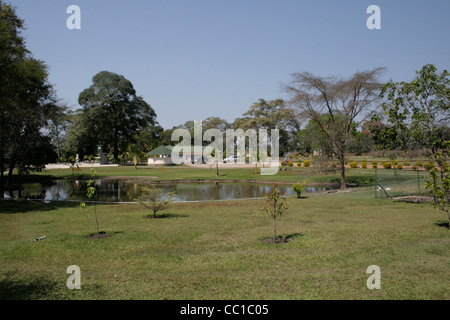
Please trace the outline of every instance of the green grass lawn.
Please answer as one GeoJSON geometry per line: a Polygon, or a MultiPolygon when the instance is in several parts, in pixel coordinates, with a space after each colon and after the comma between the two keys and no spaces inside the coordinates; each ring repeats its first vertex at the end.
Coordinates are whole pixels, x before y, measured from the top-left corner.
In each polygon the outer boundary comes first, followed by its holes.
{"type": "MultiPolygon", "coordinates": [[[[296,299],[449,299],[450,234],[444,222],[447,216],[428,204],[411,204],[373,197],[373,190],[345,193],[309,194],[304,199],[288,198],[288,213],[278,219],[278,233],[293,240],[281,245],[261,242],[272,234],[272,218],[261,214],[265,200],[256,200],[173,204],[160,214],[162,218],[148,219],[138,204],[97,205],[100,230],[113,236],[101,239],[87,239],[89,235],[95,233],[95,222],[92,204],[83,212],[76,203],[41,203],[0,201],[0,299],[296,299]],[[81,290],[68,290],[66,268],[75,264],[81,268],[81,290]],[[378,265],[381,270],[381,289],[370,290],[365,286],[369,275],[366,271],[369,265],[378,265]],[[44,240],[36,242],[31,240],[46,235],[44,240]]],[[[138,172],[158,176],[158,170],[143,169],[138,172]]],[[[206,177],[208,173],[201,171],[194,176],[206,177]]],[[[135,171],[126,169],[120,175],[135,171]]],[[[176,176],[176,170],[169,174],[176,176]]]]}
{"type": "MultiPolygon", "coordinates": [[[[151,180],[238,180],[267,181],[291,183],[302,181],[307,181],[313,183],[335,183],[339,185],[340,181],[340,174],[339,169],[330,169],[326,174],[318,172],[318,168],[293,167],[286,170],[280,170],[276,175],[261,175],[259,169],[255,174],[255,168],[223,168],[219,169],[219,177],[216,176],[216,170],[214,166],[210,168],[202,168],[179,166],[167,166],[161,167],[139,166],[137,170],[134,170],[133,166],[125,166],[111,167],[95,167],[97,177],[147,177],[151,180]]],[[[408,181],[415,181],[415,171],[407,170],[377,169],[379,181],[385,181],[394,183],[408,181]]],[[[365,169],[359,168],[355,169],[347,168],[346,173],[347,180],[349,184],[368,185],[372,185],[375,174],[375,169],[365,169]]],[[[55,179],[68,178],[72,177],[72,169],[52,169],[22,177],[21,179],[27,181],[34,181],[42,179],[55,179]]],[[[82,169],[74,174],[74,178],[90,178],[90,168],[80,168],[82,169]]],[[[428,177],[428,173],[425,171],[419,173],[422,180],[428,177]]]]}

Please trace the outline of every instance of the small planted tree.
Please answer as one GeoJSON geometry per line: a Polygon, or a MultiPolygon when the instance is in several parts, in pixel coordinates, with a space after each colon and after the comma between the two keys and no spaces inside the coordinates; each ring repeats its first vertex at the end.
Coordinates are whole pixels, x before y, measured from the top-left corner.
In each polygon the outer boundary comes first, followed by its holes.
{"type": "MultiPolygon", "coordinates": [[[[159,188],[152,184],[151,186],[141,186],[141,196],[137,200],[141,204],[147,209],[153,211],[153,218],[156,218],[156,214],[157,212],[165,209],[170,203],[172,201],[175,194],[173,191],[164,196],[163,188],[159,188]]],[[[149,215],[145,216],[149,218],[149,215]]]]}
{"type": "Polygon", "coordinates": [[[293,185],[293,189],[296,193],[297,194],[297,198],[301,198],[301,195],[304,191],[306,189],[305,182],[301,182],[303,183],[297,183],[293,185]]]}
{"type": "Polygon", "coordinates": [[[266,195],[266,202],[264,210],[266,214],[273,218],[273,243],[276,243],[276,221],[277,217],[282,215],[286,212],[287,208],[286,203],[286,199],[280,191],[278,190],[277,185],[274,185],[273,189],[270,193],[266,195]]]}
{"type": "MultiPolygon", "coordinates": [[[[87,187],[87,194],[86,194],[90,201],[94,200],[94,212],[96,224],[97,238],[100,238],[99,226],[96,208],[96,203],[95,198],[96,194],[96,190],[94,186],[95,181],[92,179],[94,178],[96,173],[95,169],[91,168],[91,178],[88,182],[87,187]]],[[[85,204],[84,202],[80,204],[80,206],[85,212],[86,206],[86,202],[85,204]]]]}

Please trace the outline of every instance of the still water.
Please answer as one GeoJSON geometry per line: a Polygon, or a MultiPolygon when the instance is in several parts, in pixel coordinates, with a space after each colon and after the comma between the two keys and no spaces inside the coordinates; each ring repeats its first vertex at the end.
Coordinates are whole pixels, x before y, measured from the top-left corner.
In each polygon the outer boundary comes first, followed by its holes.
{"type": "MultiPolygon", "coordinates": [[[[237,183],[165,183],[156,185],[163,189],[164,193],[175,192],[174,201],[197,201],[220,200],[254,198],[263,197],[272,190],[273,186],[269,184],[237,183]]],[[[74,200],[87,201],[88,199],[86,195],[87,181],[71,180],[57,180],[49,183],[28,183],[17,186],[11,190],[5,192],[5,198],[15,198],[38,199],[49,201],[65,201],[74,200]]],[[[133,180],[116,179],[118,180],[96,180],[95,185],[97,192],[97,196],[96,200],[100,202],[132,202],[140,196],[140,184],[133,180]]],[[[293,195],[295,192],[290,185],[279,185],[278,189],[288,195],[293,195]]],[[[319,187],[315,186],[306,188],[305,192],[316,192],[330,189],[330,187],[319,187]]]]}

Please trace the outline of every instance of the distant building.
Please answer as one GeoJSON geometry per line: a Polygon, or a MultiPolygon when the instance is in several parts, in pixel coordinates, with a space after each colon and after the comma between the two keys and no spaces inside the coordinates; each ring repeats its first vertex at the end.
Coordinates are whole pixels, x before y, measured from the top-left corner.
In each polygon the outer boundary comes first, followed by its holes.
{"type": "Polygon", "coordinates": [[[155,149],[147,153],[148,159],[148,165],[166,165],[173,164],[171,157],[173,146],[160,146],[155,149]]]}
{"type": "MultiPolygon", "coordinates": [[[[148,159],[148,165],[169,165],[173,164],[171,156],[173,146],[160,146],[155,149],[147,153],[148,159]]],[[[202,147],[202,151],[199,153],[195,151],[194,147],[191,147],[191,154],[185,155],[185,159],[193,163],[202,163],[203,159],[203,154],[205,147],[202,147]]]]}

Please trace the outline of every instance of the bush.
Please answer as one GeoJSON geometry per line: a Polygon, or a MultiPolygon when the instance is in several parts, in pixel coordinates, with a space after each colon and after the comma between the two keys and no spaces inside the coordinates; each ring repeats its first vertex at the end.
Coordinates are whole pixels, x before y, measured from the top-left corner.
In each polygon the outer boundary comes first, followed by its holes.
{"type": "Polygon", "coordinates": [[[306,160],[305,160],[303,164],[305,168],[306,167],[309,167],[310,165],[310,161],[306,160]]]}
{"type": "Polygon", "coordinates": [[[424,166],[426,170],[430,170],[434,167],[434,163],[430,162],[429,162],[424,165],[424,166]]]}
{"type": "Polygon", "coordinates": [[[389,163],[384,162],[383,164],[382,162],[382,164],[385,169],[391,169],[392,165],[393,164],[389,163]]]}
{"type": "Polygon", "coordinates": [[[298,167],[301,167],[302,163],[301,161],[298,161],[297,164],[298,167]]]}
{"type": "Polygon", "coordinates": [[[292,161],[288,161],[287,165],[289,166],[287,167],[293,167],[293,162],[292,161]]]}
{"type": "Polygon", "coordinates": [[[362,162],[361,166],[363,169],[367,169],[367,162],[362,162]]]}
{"type": "Polygon", "coordinates": [[[417,167],[416,166],[412,166],[412,170],[417,170],[417,167]]]}
{"type": "Polygon", "coordinates": [[[337,163],[336,162],[332,162],[331,166],[332,168],[336,168],[337,167],[337,163]]]}
{"type": "Polygon", "coordinates": [[[409,162],[408,161],[404,161],[403,164],[403,166],[409,166],[409,162]]]}
{"type": "Polygon", "coordinates": [[[297,184],[293,185],[293,189],[296,193],[297,194],[297,198],[301,198],[301,193],[303,193],[306,188],[305,183],[306,182],[301,182],[303,183],[295,183],[297,184]]]}
{"type": "Polygon", "coordinates": [[[350,163],[350,167],[353,168],[357,168],[358,166],[358,162],[356,161],[354,161],[350,163]]]}
{"type": "Polygon", "coordinates": [[[403,169],[403,165],[401,164],[397,164],[397,169],[402,170],[403,169]]]}
{"type": "Polygon", "coordinates": [[[372,161],[372,165],[375,166],[379,163],[376,161],[372,161]]]}
{"type": "Polygon", "coordinates": [[[417,161],[415,164],[415,166],[420,167],[424,166],[422,165],[424,164],[420,161],[417,161]]]}
{"type": "Polygon", "coordinates": [[[393,166],[395,166],[399,163],[398,162],[397,160],[393,160],[392,163],[393,166]]]}
{"type": "MultiPolygon", "coordinates": [[[[175,195],[175,192],[170,192],[165,196],[162,188],[157,187],[157,186],[153,184],[149,186],[143,185],[145,186],[140,187],[142,195],[136,200],[147,209],[153,213],[153,218],[156,218],[156,214],[157,212],[165,209],[170,203],[175,195]]],[[[150,217],[148,215],[144,217],[150,217]]]]}

